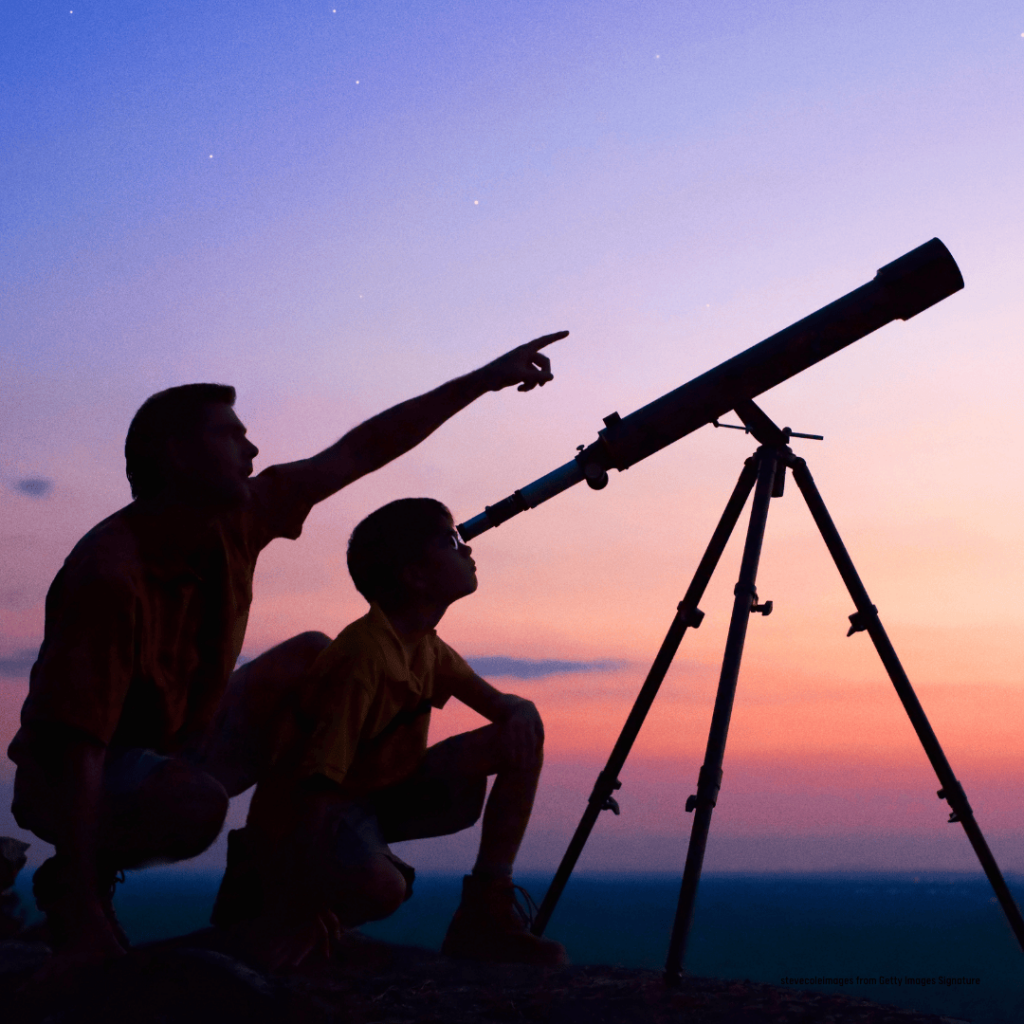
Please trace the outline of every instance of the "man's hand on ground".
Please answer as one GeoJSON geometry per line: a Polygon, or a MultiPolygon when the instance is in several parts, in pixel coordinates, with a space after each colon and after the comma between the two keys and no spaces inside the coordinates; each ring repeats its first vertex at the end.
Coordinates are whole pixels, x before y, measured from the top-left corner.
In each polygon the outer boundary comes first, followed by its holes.
{"type": "Polygon", "coordinates": [[[33,977],[31,983],[35,985],[60,984],[83,968],[88,968],[125,955],[126,951],[117,938],[111,925],[98,900],[90,900],[74,910],[68,917],[68,942],[46,961],[33,977]]]}
{"type": "Polygon", "coordinates": [[[519,346],[483,367],[479,371],[486,383],[488,389],[494,392],[517,383],[519,391],[528,391],[553,379],[550,367],[550,359],[539,350],[567,336],[569,331],[561,331],[538,338],[519,346]]]}

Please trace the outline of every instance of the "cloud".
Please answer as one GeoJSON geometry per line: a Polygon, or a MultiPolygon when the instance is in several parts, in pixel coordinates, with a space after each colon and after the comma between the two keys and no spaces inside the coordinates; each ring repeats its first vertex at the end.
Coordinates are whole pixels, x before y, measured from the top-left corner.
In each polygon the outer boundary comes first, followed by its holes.
{"type": "Polygon", "coordinates": [[[523,680],[528,679],[539,679],[561,674],[601,672],[613,671],[627,666],[627,662],[609,659],[601,659],[586,661],[573,661],[553,659],[527,659],[498,655],[468,658],[467,660],[475,672],[484,677],[511,677],[523,680]]]}
{"type": "Polygon", "coordinates": [[[21,679],[27,677],[38,655],[38,648],[31,648],[0,655],[0,677],[15,678],[21,679]]]}
{"type": "Polygon", "coordinates": [[[50,493],[53,487],[53,481],[47,478],[35,477],[30,477],[15,481],[14,488],[21,493],[33,498],[46,498],[50,493]]]}

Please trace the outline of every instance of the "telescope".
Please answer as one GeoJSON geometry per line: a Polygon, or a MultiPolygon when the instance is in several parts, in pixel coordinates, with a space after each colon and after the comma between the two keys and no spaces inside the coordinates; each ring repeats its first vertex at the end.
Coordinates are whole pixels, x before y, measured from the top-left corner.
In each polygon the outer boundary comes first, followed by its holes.
{"type": "Polygon", "coordinates": [[[457,527],[466,542],[584,480],[595,490],[607,485],[609,469],[624,470],[755,397],[894,320],[907,320],[965,286],[954,258],[936,237],[879,269],[871,281],[623,418],[616,412],[605,417],[596,442],[581,449],[573,460],[519,490],[457,527]]]}
{"type": "Polygon", "coordinates": [[[976,820],[962,784],[957,780],[810,472],[806,461],[790,448],[790,438],[817,438],[777,427],[752,399],[894,319],[907,320],[965,286],[956,262],[937,237],[881,268],[872,281],[625,417],[611,413],[593,445],[579,447],[576,458],[457,527],[466,541],[584,480],[595,490],[607,485],[609,468],[625,469],[706,424],[733,409],[760,446],[743,464],[743,469],[607,761],[596,780],[579,823],[530,927],[533,935],[542,936],[601,812],[621,813],[615,793],[623,787],[619,777],[687,630],[699,627],[706,616],[699,606],[751,493],[753,498],[705,753],[694,792],[685,800],[684,811],[694,814],[665,970],[666,983],[680,985],[712,815],[722,790],[724,755],[748,626],[755,614],[770,615],[774,603],[758,598],[757,575],[771,502],[783,496],[785,479],[790,476],[798,488],[857,611],[850,615],[848,635],[867,633],[942,786],[936,793],[950,808],[949,823],[961,823],[1018,942],[1024,950],[1024,919],[976,820]]]}

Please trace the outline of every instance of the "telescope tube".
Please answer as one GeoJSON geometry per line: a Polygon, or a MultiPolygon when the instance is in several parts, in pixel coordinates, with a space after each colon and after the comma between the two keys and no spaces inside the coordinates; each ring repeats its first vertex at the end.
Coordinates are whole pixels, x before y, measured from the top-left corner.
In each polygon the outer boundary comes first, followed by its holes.
{"type": "Polygon", "coordinates": [[[457,527],[466,542],[585,479],[596,489],[604,486],[609,468],[621,471],[732,410],[739,402],[750,400],[897,318],[905,321],[964,287],[963,279],[953,257],[937,237],[880,268],[873,280],[625,417],[612,412],[596,440],[570,462],[525,487],[457,527]]]}

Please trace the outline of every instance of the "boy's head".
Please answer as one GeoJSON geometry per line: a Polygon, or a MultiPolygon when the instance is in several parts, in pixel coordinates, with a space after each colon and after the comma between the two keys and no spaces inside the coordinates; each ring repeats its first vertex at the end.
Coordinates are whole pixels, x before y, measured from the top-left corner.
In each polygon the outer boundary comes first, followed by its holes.
{"type": "Polygon", "coordinates": [[[431,498],[408,498],[392,502],[373,512],[357,525],[350,538],[347,555],[348,567],[357,590],[369,601],[378,603],[385,610],[402,608],[421,600],[447,605],[475,591],[477,582],[470,548],[462,542],[455,531],[451,514],[443,504],[431,498]]]}

